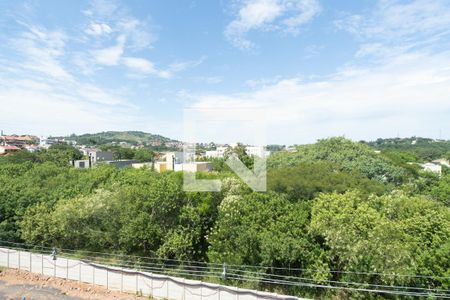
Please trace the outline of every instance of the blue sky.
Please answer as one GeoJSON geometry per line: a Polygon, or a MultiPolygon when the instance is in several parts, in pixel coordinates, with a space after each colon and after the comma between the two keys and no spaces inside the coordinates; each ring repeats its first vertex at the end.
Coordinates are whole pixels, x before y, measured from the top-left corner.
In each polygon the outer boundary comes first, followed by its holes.
{"type": "MultiPolygon", "coordinates": [[[[374,139],[378,137],[419,136],[450,138],[450,38],[450,1],[406,1],[384,0],[375,1],[287,0],[167,1],[55,1],[4,1],[0,2],[0,126],[6,133],[31,133],[41,135],[61,135],[109,130],[140,130],[183,139],[183,109],[188,108],[215,114],[224,120],[231,117],[223,114],[223,109],[253,108],[265,112],[267,142],[287,144],[310,142],[318,138],[341,135],[356,139],[374,139]]],[[[199,130],[199,140],[246,140],[235,133],[224,134],[230,128],[223,123],[213,130],[199,130]]]]}

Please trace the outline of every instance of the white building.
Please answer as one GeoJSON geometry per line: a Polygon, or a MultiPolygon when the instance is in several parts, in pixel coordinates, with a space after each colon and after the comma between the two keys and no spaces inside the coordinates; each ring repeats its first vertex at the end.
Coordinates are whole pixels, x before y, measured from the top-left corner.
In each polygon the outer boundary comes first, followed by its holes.
{"type": "Polygon", "coordinates": [[[223,158],[225,153],[225,151],[230,147],[220,146],[215,148],[217,149],[215,150],[206,151],[205,157],[217,158],[223,158]]]}
{"type": "Polygon", "coordinates": [[[113,159],[113,152],[109,151],[92,151],[88,154],[91,159],[92,163],[92,164],[96,164],[97,162],[112,161],[113,159]]]}
{"type": "Polygon", "coordinates": [[[176,151],[178,152],[165,152],[163,158],[164,161],[165,159],[166,166],[166,170],[175,170],[175,165],[178,164],[182,164],[184,161],[184,157],[183,152],[176,151]]]}
{"type": "Polygon", "coordinates": [[[58,142],[54,139],[50,139],[47,137],[45,137],[41,136],[39,140],[39,146],[42,148],[47,148],[47,149],[52,145],[57,143],[58,142]]]}
{"type": "Polygon", "coordinates": [[[187,163],[175,164],[175,168],[174,171],[194,172],[210,172],[213,170],[213,166],[211,162],[190,162],[192,163],[187,163]]]}
{"type": "Polygon", "coordinates": [[[442,172],[442,166],[439,164],[432,163],[428,162],[428,163],[421,164],[422,169],[425,171],[436,173],[440,175],[442,172]]]}
{"type": "Polygon", "coordinates": [[[262,146],[248,146],[247,145],[246,150],[247,155],[252,156],[254,156],[262,158],[267,157],[269,156],[271,152],[264,149],[266,148],[262,146]]]}
{"type": "MultiPolygon", "coordinates": [[[[266,150],[264,146],[246,146],[246,153],[250,156],[263,157],[267,157],[269,156],[271,152],[266,150]]],[[[228,149],[231,147],[236,147],[234,146],[238,144],[233,144],[229,147],[217,147],[216,150],[208,151],[207,150],[205,155],[206,157],[219,158],[223,158],[226,151],[228,149]]]]}
{"type": "Polygon", "coordinates": [[[442,159],[436,159],[438,160],[433,160],[432,163],[441,165],[442,166],[450,167],[450,162],[448,160],[442,159]]]}

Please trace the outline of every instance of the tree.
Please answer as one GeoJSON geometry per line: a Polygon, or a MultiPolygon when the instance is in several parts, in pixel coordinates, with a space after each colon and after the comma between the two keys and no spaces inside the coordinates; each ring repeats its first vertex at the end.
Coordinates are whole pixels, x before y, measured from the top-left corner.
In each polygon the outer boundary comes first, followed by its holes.
{"type": "Polygon", "coordinates": [[[219,213],[217,221],[208,237],[210,245],[208,255],[211,262],[238,265],[247,265],[258,266],[257,270],[264,273],[271,273],[289,275],[295,274],[281,269],[271,269],[278,267],[287,268],[287,267],[308,269],[327,262],[325,252],[308,232],[309,220],[309,206],[304,203],[292,203],[282,196],[274,193],[252,193],[248,194],[226,195],[219,207],[219,213]]]}
{"type": "Polygon", "coordinates": [[[441,178],[436,186],[431,190],[431,194],[434,198],[443,203],[449,207],[450,207],[450,174],[447,174],[441,178]]]}
{"type": "Polygon", "coordinates": [[[155,153],[153,151],[143,148],[135,151],[134,156],[133,158],[141,162],[153,162],[154,160],[155,153]]]}
{"type": "Polygon", "coordinates": [[[135,155],[135,150],[129,148],[116,145],[105,144],[100,147],[103,151],[111,151],[115,154],[113,156],[115,160],[127,159],[133,159],[135,155]]]}
{"type": "Polygon", "coordinates": [[[119,211],[118,202],[116,196],[111,192],[103,190],[98,190],[95,194],[59,201],[56,205],[54,209],[49,209],[45,203],[40,204],[27,211],[25,218],[21,221],[22,237],[28,242],[34,244],[54,245],[59,247],[73,249],[81,249],[95,251],[100,251],[104,249],[118,249],[119,211]]]}
{"type": "Polygon", "coordinates": [[[120,242],[128,253],[137,253],[143,255],[147,255],[154,254],[164,242],[169,232],[177,224],[179,212],[184,205],[186,200],[182,188],[180,176],[174,173],[166,173],[160,174],[143,169],[136,171],[129,171],[128,175],[141,176],[135,180],[127,177],[127,183],[123,184],[119,192],[118,197],[121,204],[121,222],[122,226],[119,234],[120,242]]]}
{"type": "Polygon", "coordinates": [[[245,145],[241,144],[243,143],[238,143],[235,147],[230,147],[225,151],[224,156],[225,160],[229,158],[230,156],[234,155],[248,168],[252,168],[254,163],[254,159],[247,154],[245,145]]]}
{"type": "MultiPolygon", "coordinates": [[[[344,194],[323,194],[319,196],[312,209],[311,222],[311,230],[315,233],[323,236],[337,269],[345,271],[351,271],[409,275],[420,274],[432,274],[437,278],[430,279],[424,278],[420,281],[424,286],[447,287],[450,281],[439,276],[445,277],[448,273],[450,262],[442,258],[442,252],[450,246],[450,210],[439,203],[420,196],[411,197],[398,192],[382,196],[365,196],[355,190],[344,194]]],[[[344,275],[335,275],[335,279],[361,282],[363,280],[374,283],[405,285],[417,286],[418,280],[412,277],[402,276],[362,276],[343,273],[344,275]]]]}
{"type": "Polygon", "coordinates": [[[328,162],[334,164],[341,171],[350,173],[357,172],[362,174],[370,179],[373,179],[383,183],[392,183],[398,185],[402,184],[408,178],[408,172],[403,167],[395,165],[391,160],[379,155],[372,149],[366,145],[353,142],[341,137],[337,137],[317,141],[317,144],[298,146],[296,152],[279,151],[268,157],[268,168],[280,168],[293,167],[302,163],[307,163],[328,162]]]}
{"type": "Polygon", "coordinates": [[[350,189],[358,188],[369,194],[374,193],[380,195],[387,191],[387,187],[381,183],[377,181],[369,179],[357,172],[350,173],[339,171],[339,168],[332,164],[327,162],[318,162],[309,164],[303,163],[299,164],[294,167],[278,169],[270,169],[268,172],[268,189],[274,191],[287,194],[289,199],[293,201],[310,200],[314,198],[321,192],[335,192],[342,193],[350,189]]]}

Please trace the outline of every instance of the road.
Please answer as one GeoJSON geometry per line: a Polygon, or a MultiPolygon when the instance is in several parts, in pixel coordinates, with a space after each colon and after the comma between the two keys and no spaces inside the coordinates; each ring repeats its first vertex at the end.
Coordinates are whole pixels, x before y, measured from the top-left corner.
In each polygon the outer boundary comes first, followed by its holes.
{"type": "Polygon", "coordinates": [[[0,280],[0,299],[23,299],[24,296],[26,300],[32,299],[35,300],[82,300],[83,298],[72,297],[63,294],[62,291],[52,287],[43,287],[39,285],[27,284],[11,284],[0,280]]]}

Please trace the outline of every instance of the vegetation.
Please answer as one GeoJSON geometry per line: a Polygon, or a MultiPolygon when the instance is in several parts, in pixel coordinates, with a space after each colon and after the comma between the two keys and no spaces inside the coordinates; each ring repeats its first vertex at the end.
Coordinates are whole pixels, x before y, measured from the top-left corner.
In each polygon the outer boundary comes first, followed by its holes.
{"type": "MultiPolygon", "coordinates": [[[[77,135],[73,134],[68,137],[64,137],[64,138],[68,140],[77,142],[77,144],[81,144],[91,146],[96,146],[108,144],[116,144],[125,143],[131,145],[145,145],[152,148],[154,150],[160,150],[175,149],[174,147],[166,144],[172,142],[177,143],[177,141],[168,138],[163,136],[154,134],[137,131],[107,131],[102,133],[89,134],[77,135]]],[[[57,137],[62,139],[63,137],[57,137]]]]}
{"type": "Polygon", "coordinates": [[[412,137],[410,138],[401,138],[381,139],[377,139],[376,141],[366,143],[370,146],[378,150],[391,150],[400,151],[409,155],[413,156],[417,159],[421,161],[429,161],[435,159],[445,158],[449,159],[450,157],[448,155],[450,151],[450,141],[442,140],[437,140],[426,138],[412,137]]]}
{"type": "MultiPolygon", "coordinates": [[[[229,171],[221,159],[213,161],[221,172],[198,175],[203,178],[222,178],[223,184],[222,192],[185,192],[182,186],[182,174],[173,172],[157,173],[149,169],[117,169],[106,164],[90,169],[73,169],[67,161],[80,157],[80,153],[68,146],[52,146],[49,150],[36,153],[21,152],[0,158],[0,239],[52,247],[149,256],[165,259],[192,260],[234,265],[249,265],[269,278],[282,275],[309,278],[312,283],[321,284],[325,281],[340,282],[360,282],[377,285],[389,285],[450,289],[450,174],[439,176],[423,172],[407,164],[411,160],[423,158],[405,149],[390,149],[377,153],[367,145],[340,138],[331,138],[312,145],[297,146],[295,152],[279,151],[268,159],[268,193],[253,192],[229,171]]],[[[286,286],[277,287],[256,281],[251,283],[230,279],[228,283],[317,298],[362,299],[383,297],[362,292],[286,286]]],[[[133,150],[133,153],[120,153],[143,161],[154,158],[150,150],[133,150]]],[[[252,159],[239,146],[226,154],[242,156],[251,165],[252,159]]]]}

